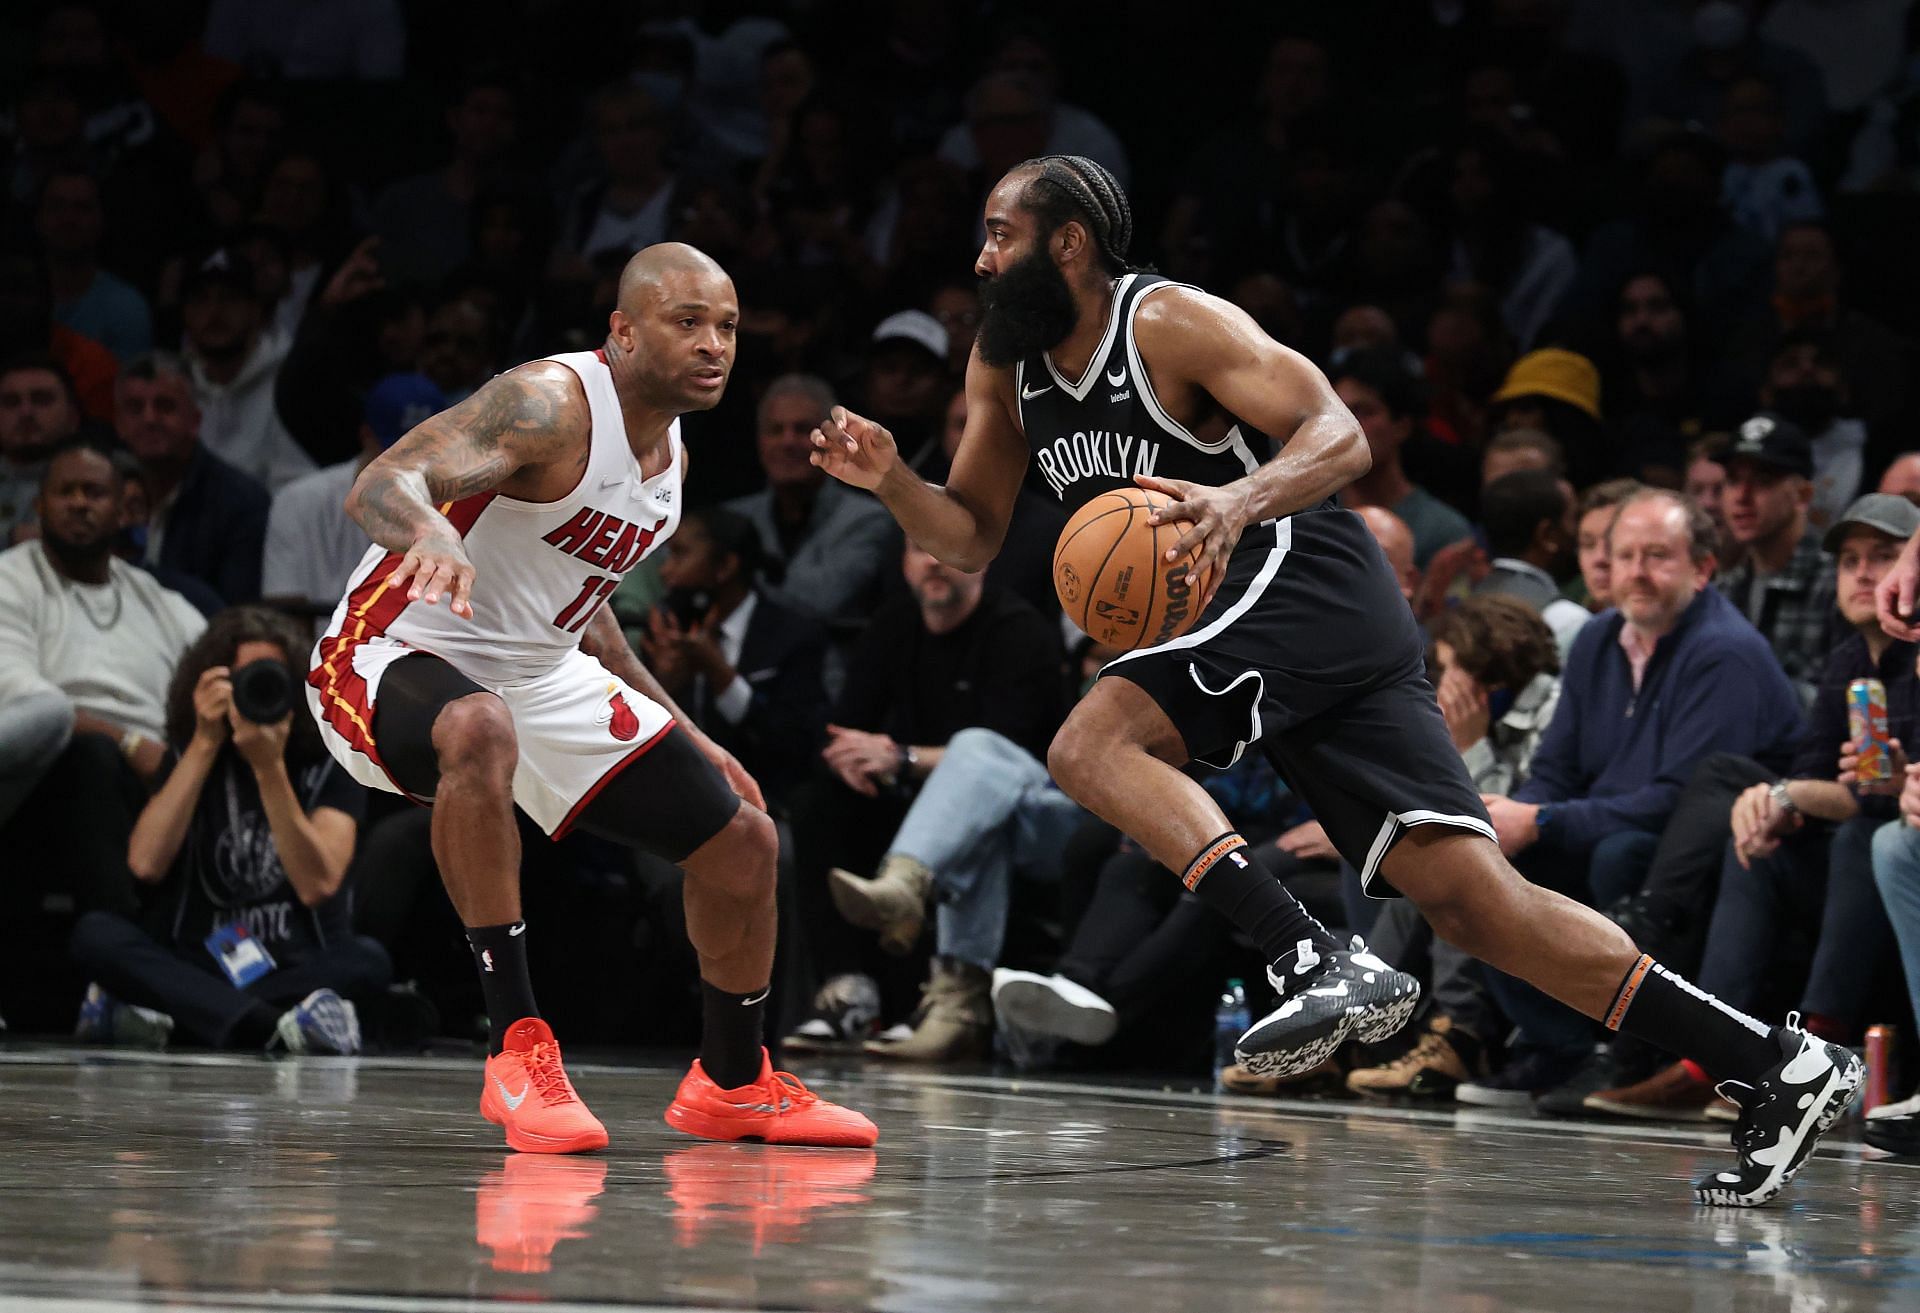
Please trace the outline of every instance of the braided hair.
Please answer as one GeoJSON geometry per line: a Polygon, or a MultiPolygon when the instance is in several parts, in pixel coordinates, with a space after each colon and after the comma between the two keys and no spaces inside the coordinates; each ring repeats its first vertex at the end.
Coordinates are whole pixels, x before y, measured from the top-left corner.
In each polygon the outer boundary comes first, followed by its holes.
{"type": "Polygon", "coordinates": [[[1088,157],[1075,155],[1047,155],[1024,161],[1020,168],[1034,167],[1039,171],[1023,191],[1022,204],[1039,218],[1044,231],[1051,232],[1070,219],[1081,222],[1093,236],[1103,266],[1114,275],[1138,269],[1126,261],[1134,229],[1130,202],[1118,181],[1108,169],[1088,157]]]}

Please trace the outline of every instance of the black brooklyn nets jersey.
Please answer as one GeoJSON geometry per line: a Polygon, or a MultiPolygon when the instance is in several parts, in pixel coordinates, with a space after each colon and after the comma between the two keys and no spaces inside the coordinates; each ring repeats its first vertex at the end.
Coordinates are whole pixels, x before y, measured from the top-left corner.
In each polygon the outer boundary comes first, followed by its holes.
{"type": "Polygon", "coordinates": [[[1136,475],[1148,475],[1216,486],[1225,485],[1254,470],[1270,453],[1270,439],[1236,418],[1226,434],[1216,442],[1203,443],[1163,409],[1152,391],[1133,334],[1133,312],[1143,294],[1170,281],[1158,275],[1128,274],[1118,281],[1105,332],[1080,380],[1066,380],[1043,352],[1017,364],[1015,378],[1021,423],[1033,454],[1035,481],[1071,512],[1101,492],[1133,486],[1136,475]]]}

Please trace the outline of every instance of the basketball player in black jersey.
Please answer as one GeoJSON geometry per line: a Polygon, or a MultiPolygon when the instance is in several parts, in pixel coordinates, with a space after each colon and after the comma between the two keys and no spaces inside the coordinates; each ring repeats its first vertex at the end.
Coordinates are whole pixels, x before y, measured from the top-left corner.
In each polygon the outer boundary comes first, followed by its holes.
{"type": "Polygon", "coordinates": [[[1158,517],[1185,526],[1168,568],[1192,545],[1223,580],[1185,635],[1112,661],[1053,741],[1048,768],[1064,791],[1138,842],[1262,947],[1282,1003],[1239,1040],[1238,1059],[1253,1071],[1288,1075],[1316,1064],[1349,1036],[1384,1039],[1412,1014],[1418,985],[1353,941],[1342,946],[1284,891],[1204,791],[1178,769],[1190,760],[1223,766],[1257,741],[1377,897],[1410,896],[1447,940],[1589,1015],[1706,1066],[1741,1107],[1736,1166],[1694,1183],[1702,1202],[1751,1206],[1775,1196],[1854,1097],[1862,1072],[1854,1055],[1791,1026],[1776,1029],[1728,1008],[1640,953],[1622,930],[1587,907],[1526,881],[1506,861],[1424,676],[1423,643],[1390,571],[1362,521],[1332,498],[1370,466],[1364,436],[1321,372],[1224,300],[1128,267],[1131,209],[1111,174],[1085,157],[1048,156],[1015,167],[986,202],[981,328],[967,372],[967,423],[945,487],[926,484],[900,460],[887,430],[840,407],[812,437],[814,462],[845,482],[874,491],[914,541],[948,564],[977,571],[995,556],[1030,460],[1069,512],[1102,491],[1137,484],[1175,499],[1158,517]],[[1197,420],[1218,407],[1232,424],[1218,442],[1195,439],[1197,420]]]}

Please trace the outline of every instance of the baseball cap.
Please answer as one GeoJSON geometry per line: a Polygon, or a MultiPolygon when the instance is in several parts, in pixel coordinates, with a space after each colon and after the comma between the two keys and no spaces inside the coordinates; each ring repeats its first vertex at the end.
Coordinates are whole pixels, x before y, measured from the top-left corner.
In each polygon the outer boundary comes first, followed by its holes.
{"type": "Polygon", "coordinates": [[[413,427],[444,408],[447,403],[444,394],[424,375],[416,373],[394,373],[382,377],[369,391],[363,409],[363,419],[383,450],[391,446],[413,427]]]}
{"type": "Polygon", "coordinates": [[[1836,553],[1850,526],[1867,526],[1903,542],[1920,529],[1920,507],[1896,494],[1870,493],[1857,498],[1826,532],[1822,545],[1827,552],[1836,553]]]}
{"type": "Polygon", "coordinates": [[[1762,411],[1742,423],[1736,432],[1734,442],[1719,458],[1723,465],[1737,459],[1747,459],[1800,477],[1811,478],[1814,472],[1811,441],[1797,424],[1776,412],[1762,411]]]}
{"type": "Polygon", "coordinates": [[[905,340],[917,344],[932,354],[936,359],[944,362],[947,356],[949,341],[947,331],[932,315],[920,310],[903,310],[887,317],[874,330],[872,341],[876,345],[893,340],[905,340]]]}
{"type": "Polygon", "coordinates": [[[190,298],[206,287],[218,284],[231,286],[250,296],[255,296],[254,276],[251,262],[237,250],[222,246],[207,251],[192,261],[183,281],[181,294],[183,299],[190,298]]]}

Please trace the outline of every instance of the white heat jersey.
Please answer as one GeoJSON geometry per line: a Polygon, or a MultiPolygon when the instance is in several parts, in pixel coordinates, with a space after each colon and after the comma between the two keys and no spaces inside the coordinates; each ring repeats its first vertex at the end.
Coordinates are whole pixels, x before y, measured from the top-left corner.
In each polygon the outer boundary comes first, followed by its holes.
{"type": "Polygon", "coordinates": [[[471,619],[454,615],[443,595],[435,605],[406,600],[406,587],[393,588],[385,582],[404,556],[375,545],[358,566],[316,655],[325,662],[332,648],[386,640],[443,658],[477,683],[494,690],[550,671],[578,647],[583,629],[628,571],[662,545],[680,523],[683,449],[677,420],[668,428],[671,458],[662,472],[648,480],[631,452],[610,370],[601,354],[596,350],[547,357],[572,369],[582,381],[591,417],[591,447],[587,468],[572,492],[556,502],[534,504],[488,491],[439,507],[459,532],[474,569],[471,619]]]}

